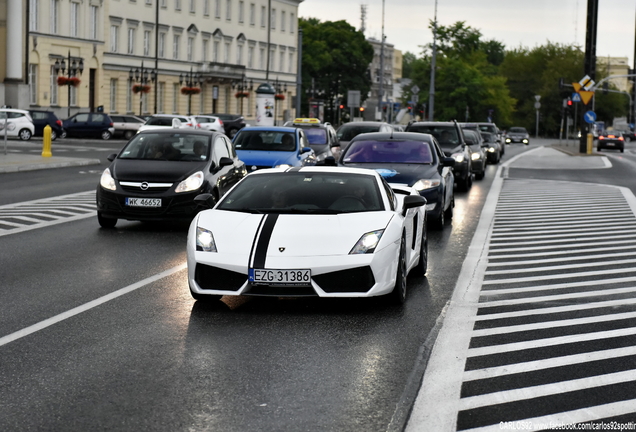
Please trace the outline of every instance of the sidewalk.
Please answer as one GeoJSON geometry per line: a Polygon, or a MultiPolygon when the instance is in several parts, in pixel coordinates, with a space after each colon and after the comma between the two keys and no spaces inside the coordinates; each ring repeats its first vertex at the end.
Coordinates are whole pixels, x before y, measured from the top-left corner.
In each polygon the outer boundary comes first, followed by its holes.
{"type": "Polygon", "coordinates": [[[3,150],[0,154],[0,173],[6,173],[28,171],[46,169],[60,168],[74,166],[98,165],[102,162],[98,159],[88,159],[69,157],[60,157],[56,156],[48,157],[43,157],[40,155],[35,155],[20,153],[7,152],[6,155],[3,150]]]}

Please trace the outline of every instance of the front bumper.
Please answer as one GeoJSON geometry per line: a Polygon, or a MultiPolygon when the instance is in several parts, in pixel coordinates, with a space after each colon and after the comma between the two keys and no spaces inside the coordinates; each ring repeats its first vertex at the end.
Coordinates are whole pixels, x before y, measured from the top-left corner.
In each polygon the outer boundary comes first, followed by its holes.
{"type": "Polygon", "coordinates": [[[189,221],[200,211],[200,207],[195,204],[194,197],[203,192],[201,189],[195,191],[177,194],[172,192],[154,193],[140,193],[124,191],[119,190],[115,191],[108,191],[98,185],[97,190],[97,210],[103,216],[109,218],[144,221],[157,221],[176,220],[189,221]],[[132,198],[158,198],[162,200],[162,207],[130,207],[125,204],[125,199],[129,197],[132,198]]]}

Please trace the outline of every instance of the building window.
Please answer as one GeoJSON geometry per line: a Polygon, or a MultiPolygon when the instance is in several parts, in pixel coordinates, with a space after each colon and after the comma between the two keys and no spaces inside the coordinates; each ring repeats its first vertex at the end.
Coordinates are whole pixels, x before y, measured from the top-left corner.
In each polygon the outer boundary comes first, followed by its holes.
{"type": "Polygon", "coordinates": [[[284,66],[285,56],[285,52],[281,51],[280,53],[279,60],[279,69],[278,69],[280,72],[284,72],[284,66]]]}
{"type": "Polygon", "coordinates": [[[271,24],[270,22],[271,28],[271,29],[275,29],[276,27],[276,9],[274,8],[271,9],[271,14],[270,19],[271,17],[271,24]]]}
{"type": "Polygon", "coordinates": [[[295,29],[295,15],[294,13],[290,13],[290,33],[294,33],[295,29]]]}
{"type": "Polygon", "coordinates": [[[78,88],[73,86],[67,86],[69,91],[70,91],[70,106],[77,106],[77,98],[78,88]]]}
{"type": "Polygon", "coordinates": [[[187,44],[187,60],[189,61],[193,61],[193,52],[194,38],[192,37],[188,37],[187,44]]]}
{"type": "Polygon", "coordinates": [[[152,5],[152,0],[146,0],[146,5],[152,5]]]}
{"type": "Polygon", "coordinates": [[[209,0],[203,0],[203,12],[204,16],[209,16],[209,0]]]}
{"type": "Polygon", "coordinates": [[[208,61],[208,60],[209,40],[205,39],[202,43],[202,60],[204,61],[208,61]]]}
{"type": "Polygon", "coordinates": [[[243,23],[244,21],[244,1],[240,0],[242,1],[239,1],[238,17],[238,21],[239,23],[243,23]]]}
{"type": "Polygon", "coordinates": [[[166,34],[164,33],[160,33],[159,36],[158,45],[159,43],[158,50],[158,56],[161,58],[165,58],[165,38],[166,34]]]}
{"type": "Polygon", "coordinates": [[[132,89],[132,85],[128,85],[127,87],[126,98],[126,112],[130,113],[133,112],[132,103],[132,94],[133,96],[132,89]]]}
{"type": "Polygon", "coordinates": [[[160,82],[158,88],[158,92],[157,96],[158,102],[158,108],[157,106],[158,113],[164,113],[165,111],[165,82],[160,82]]]}
{"type": "Polygon", "coordinates": [[[243,58],[242,60],[243,54],[243,46],[242,44],[238,44],[237,47],[237,59],[236,64],[238,65],[242,65],[243,63],[243,58]]]}
{"type": "Polygon", "coordinates": [[[58,32],[59,14],[59,0],[51,0],[50,20],[50,30],[52,34],[57,34],[58,32]]]}
{"type": "Polygon", "coordinates": [[[38,31],[38,26],[39,4],[39,0],[30,0],[29,13],[29,23],[30,31],[38,31]]]}
{"type": "Polygon", "coordinates": [[[218,61],[219,43],[218,41],[214,41],[213,44],[213,62],[217,63],[218,61]]]}
{"type": "Polygon", "coordinates": [[[118,52],[119,36],[119,26],[113,25],[111,25],[110,38],[110,51],[114,53],[118,52]]]}
{"type": "Polygon", "coordinates": [[[128,42],[127,53],[130,54],[134,54],[135,33],[135,28],[129,28],[128,31],[128,42]]]}
{"type": "Polygon", "coordinates": [[[231,21],[231,6],[232,0],[226,0],[226,19],[227,21],[231,21]]]}
{"type": "Polygon", "coordinates": [[[225,45],[224,56],[224,63],[229,63],[230,49],[230,44],[231,43],[227,42],[223,45],[225,45]]]}
{"type": "Polygon", "coordinates": [[[78,35],[78,12],[79,4],[74,2],[71,2],[70,7],[70,36],[73,37],[77,37],[78,35]]]}
{"type": "Polygon", "coordinates": [[[151,31],[148,30],[144,30],[144,56],[148,56],[150,55],[151,43],[151,31]]]}
{"type": "Polygon", "coordinates": [[[54,66],[51,66],[50,77],[50,105],[53,106],[57,106],[59,102],[58,101],[58,90],[57,79],[58,75],[56,71],[55,70],[54,66]]]}
{"type": "Polygon", "coordinates": [[[28,70],[29,76],[29,99],[31,105],[35,105],[38,103],[37,80],[37,76],[38,66],[35,64],[29,64],[28,70]]]}
{"type": "Polygon", "coordinates": [[[112,112],[117,112],[117,88],[118,80],[116,79],[111,79],[110,82],[110,107],[109,111],[112,112]]]}
{"type": "Polygon", "coordinates": [[[215,0],[215,18],[221,19],[221,0],[215,0]]]}
{"type": "Polygon", "coordinates": [[[294,59],[294,55],[293,53],[289,53],[289,57],[288,70],[289,73],[293,73],[294,59]]]}
{"type": "Polygon", "coordinates": [[[195,4],[196,4],[195,0],[189,0],[189,12],[191,13],[195,13],[195,4]]]}
{"type": "Polygon", "coordinates": [[[175,10],[180,11],[181,9],[181,0],[175,0],[175,10]]]}
{"type": "Polygon", "coordinates": [[[248,49],[247,68],[253,68],[253,62],[254,48],[253,46],[249,46],[248,49]]]}
{"type": "Polygon", "coordinates": [[[173,101],[172,112],[174,113],[178,113],[178,108],[179,88],[179,83],[174,83],[173,86],[173,101]]]}
{"type": "Polygon", "coordinates": [[[179,59],[179,51],[180,39],[180,35],[174,35],[173,38],[173,59],[179,59]]]}
{"type": "Polygon", "coordinates": [[[266,27],[267,17],[267,10],[266,6],[261,6],[261,21],[260,25],[263,29],[264,28],[266,27]]]}
{"type": "Polygon", "coordinates": [[[249,20],[249,24],[253,26],[255,25],[255,21],[256,17],[255,18],[256,11],[255,13],[256,7],[254,3],[251,3],[250,5],[250,9],[249,13],[250,15],[249,20]]]}
{"type": "Polygon", "coordinates": [[[89,38],[94,40],[98,39],[98,29],[99,17],[98,12],[99,10],[97,6],[90,6],[90,19],[89,38]]]}
{"type": "Polygon", "coordinates": [[[167,8],[167,0],[161,0],[160,6],[163,8],[167,8]]]}
{"type": "Polygon", "coordinates": [[[260,48],[259,51],[259,69],[264,70],[265,68],[265,50],[264,48],[260,48]]]}
{"type": "Polygon", "coordinates": [[[285,11],[281,11],[281,29],[280,27],[281,32],[285,32],[286,30],[286,13],[285,11]]]}
{"type": "Polygon", "coordinates": [[[274,69],[275,53],[275,49],[271,48],[273,49],[270,49],[269,56],[268,69],[271,71],[275,70],[274,69]]]}

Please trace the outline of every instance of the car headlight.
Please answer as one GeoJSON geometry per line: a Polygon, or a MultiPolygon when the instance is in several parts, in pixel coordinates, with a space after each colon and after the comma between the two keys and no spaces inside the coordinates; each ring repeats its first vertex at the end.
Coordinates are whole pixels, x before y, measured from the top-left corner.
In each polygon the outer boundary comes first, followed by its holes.
{"type": "Polygon", "coordinates": [[[201,227],[197,227],[196,242],[196,250],[198,251],[213,252],[217,252],[217,250],[214,238],[212,232],[206,229],[201,227]]]}
{"type": "Polygon", "coordinates": [[[412,187],[419,191],[425,190],[437,187],[441,184],[441,180],[421,179],[415,183],[412,187]]]}
{"type": "Polygon", "coordinates": [[[183,181],[176,187],[175,192],[177,193],[193,191],[198,189],[202,186],[204,179],[204,173],[200,171],[193,174],[183,181]]]}
{"type": "Polygon", "coordinates": [[[525,139],[525,138],[521,141],[524,143],[528,143],[528,139],[525,139]]]}
{"type": "Polygon", "coordinates": [[[506,138],[505,142],[508,143],[512,142],[511,141],[511,139],[510,138],[506,138]]]}
{"type": "Polygon", "coordinates": [[[100,184],[104,189],[111,190],[116,190],[116,185],[115,181],[110,172],[109,168],[106,168],[103,172],[100,179],[100,184]]]}
{"type": "Polygon", "coordinates": [[[280,165],[276,165],[275,168],[291,168],[291,165],[287,164],[278,164],[280,165]]]}
{"type": "Polygon", "coordinates": [[[488,152],[493,153],[497,150],[493,147],[489,147],[488,150],[488,152]]]}
{"type": "Polygon", "coordinates": [[[463,153],[455,153],[450,156],[455,159],[455,161],[460,163],[464,162],[465,158],[463,153]]]}
{"type": "Polygon", "coordinates": [[[473,152],[471,155],[471,159],[474,160],[479,160],[481,158],[481,154],[476,152],[473,152]]]}
{"type": "Polygon", "coordinates": [[[380,230],[369,232],[363,235],[352,249],[349,254],[360,254],[373,253],[383,234],[384,230],[380,230]]]}

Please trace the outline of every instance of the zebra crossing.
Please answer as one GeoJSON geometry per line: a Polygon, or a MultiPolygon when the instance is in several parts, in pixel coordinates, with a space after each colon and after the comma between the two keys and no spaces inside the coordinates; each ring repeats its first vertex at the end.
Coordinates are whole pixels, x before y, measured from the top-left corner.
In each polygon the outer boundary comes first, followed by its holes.
{"type": "Polygon", "coordinates": [[[468,277],[465,291],[454,297],[447,317],[449,329],[442,329],[434,350],[408,431],[423,425],[429,430],[499,431],[509,429],[539,430],[587,422],[624,424],[636,430],[636,264],[636,199],[628,189],[601,185],[534,180],[506,179],[501,181],[501,188],[476,269],[468,277]]]}
{"type": "Polygon", "coordinates": [[[96,212],[96,191],[90,191],[19,203],[8,205],[0,206],[0,236],[17,233],[95,216],[96,212]]]}

